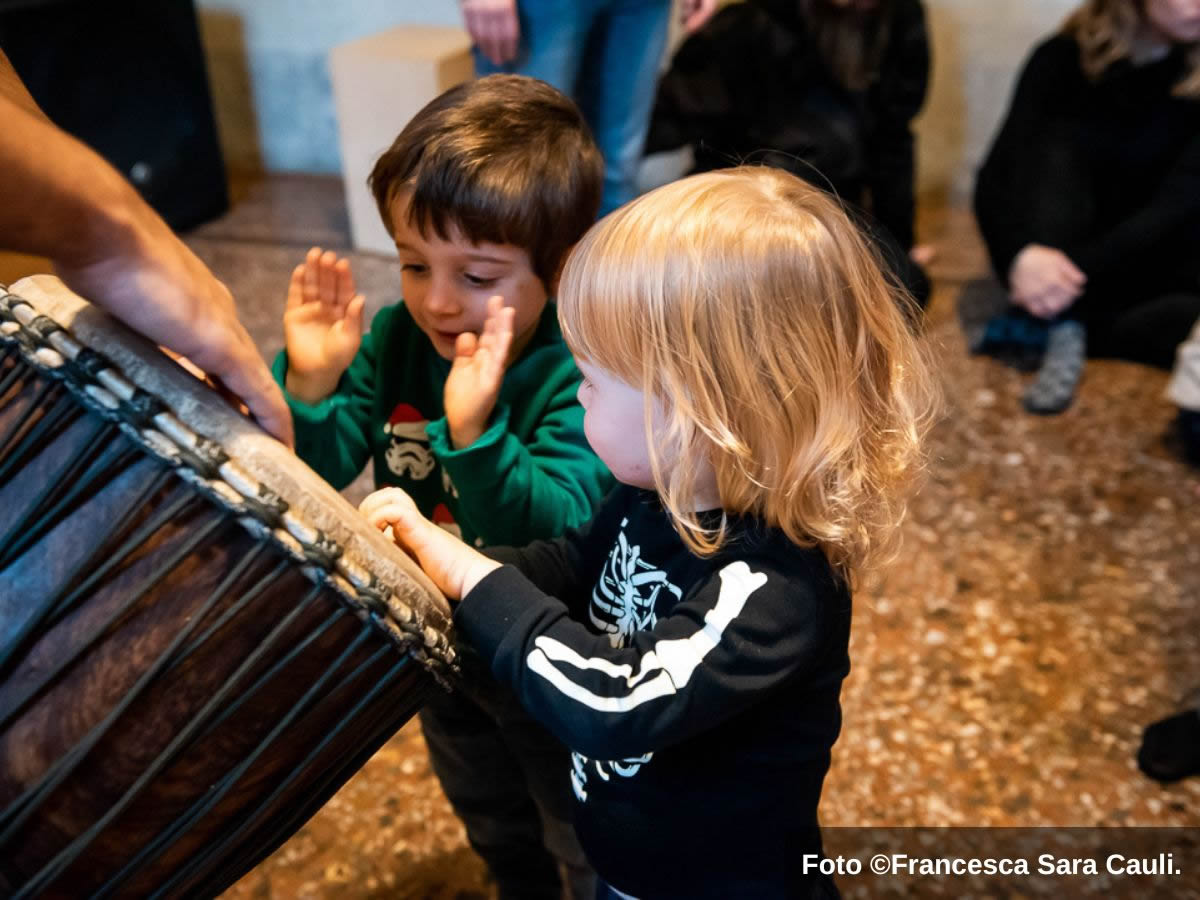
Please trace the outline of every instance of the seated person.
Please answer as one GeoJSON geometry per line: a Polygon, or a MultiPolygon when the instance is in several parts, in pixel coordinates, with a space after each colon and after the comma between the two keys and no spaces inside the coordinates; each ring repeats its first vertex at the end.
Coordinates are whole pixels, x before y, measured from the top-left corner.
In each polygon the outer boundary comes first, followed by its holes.
{"type": "Polygon", "coordinates": [[[1088,0],[1069,17],[1062,30],[1039,45],[1023,68],[1009,111],[976,180],[975,209],[995,273],[1012,308],[975,335],[974,350],[1003,352],[1010,337],[1027,344],[1031,331],[1044,349],[1039,373],[1023,398],[1027,410],[1045,414],[1061,412],[1071,403],[1088,352],[1170,368],[1177,347],[1200,314],[1200,85],[1195,42],[1200,39],[1200,18],[1193,3],[1181,0],[1088,0]]]}

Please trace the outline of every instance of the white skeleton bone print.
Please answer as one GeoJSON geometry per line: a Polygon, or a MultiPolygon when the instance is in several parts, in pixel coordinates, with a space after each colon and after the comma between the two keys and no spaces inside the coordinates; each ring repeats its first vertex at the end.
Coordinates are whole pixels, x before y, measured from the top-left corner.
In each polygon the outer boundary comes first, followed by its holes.
{"type": "Polygon", "coordinates": [[[617,541],[606,562],[598,584],[593,590],[589,614],[593,625],[608,635],[613,647],[624,647],[635,632],[652,629],[657,619],[655,608],[661,591],[667,589],[678,601],[681,591],[667,580],[666,574],[641,558],[640,545],[629,546],[624,530],[628,520],[623,520],[617,541]]]}
{"type": "MultiPolygon", "coordinates": [[[[640,545],[630,545],[625,533],[628,519],[622,521],[616,542],[606,562],[597,586],[593,590],[589,614],[592,623],[608,636],[613,647],[625,647],[635,632],[653,629],[657,620],[656,606],[662,590],[668,591],[676,602],[681,596],[681,590],[669,581],[665,573],[642,558],[640,545]]],[[[589,772],[606,781],[615,776],[625,778],[633,777],[654,755],[650,753],[621,760],[593,760],[579,753],[572,753],[571,783],[580,802],[586,802],[589,772]]]]}

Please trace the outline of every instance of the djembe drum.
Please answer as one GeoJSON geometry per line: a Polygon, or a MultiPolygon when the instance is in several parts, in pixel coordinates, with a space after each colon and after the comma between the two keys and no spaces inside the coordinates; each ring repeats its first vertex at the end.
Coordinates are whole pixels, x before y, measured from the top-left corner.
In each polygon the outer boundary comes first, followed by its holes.
{"type": "Polygon", "coordinates": [[[453,665],[447,604],[423,573],[314,473],[162,353],[44,275],[0,291],[0,896],[209,896],[229,885],[285,840],[415,711],[453,665]]]}

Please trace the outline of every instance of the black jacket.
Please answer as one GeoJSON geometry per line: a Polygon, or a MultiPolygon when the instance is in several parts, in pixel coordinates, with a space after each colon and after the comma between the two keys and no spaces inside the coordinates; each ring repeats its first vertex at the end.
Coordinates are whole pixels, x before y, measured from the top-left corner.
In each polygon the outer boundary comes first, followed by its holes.
{"type": "Polygon", "coordinates": [[[920,0],[894,0],[887,13],[892,19],[882,26],[884,42],[877,67],[862,90],[849,90],[840,85],[819,54],[796,0],[752,0],[726,7],[681,46],[660,84],[645,151],[652,153],[693,144],[698,172],[748,162],[763,162],[786,169],[867,209],[892,233],[905,251],[913,245],[914,191],[914,140],[910,125],[925,99],[929,70],[929,50],[924,11],[920,0]]]}

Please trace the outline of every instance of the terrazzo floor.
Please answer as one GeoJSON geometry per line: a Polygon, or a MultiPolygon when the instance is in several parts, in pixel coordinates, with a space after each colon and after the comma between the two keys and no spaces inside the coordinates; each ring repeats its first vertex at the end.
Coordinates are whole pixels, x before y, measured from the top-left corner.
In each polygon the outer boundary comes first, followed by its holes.
{"type": "MultiPolygon", "coordinates": [[[[853,668],[842,695],[845,722],[822,798],[821,819],[825,826],[1200,826],[1200,777],[1163,787],[1142,777],[1133,763],[1143,724],[1179,709],[1200,680],[1200,480],[1162,442],[1174,410],[1162,397],[1166,374],[1121,362],[1090,361],[1078,400],[1063,416],[1036,419],[1020,410],[1019,395],[1028,376],[965,353],[953,308],[961,283],[984,271],[984,257],[970,217],[962,211],[936,207],[921,221],[920,234],[938,250],[926,332],[944,376],[948,412],[933,436],[928,480],[912,509],[903,556],[886,578],[857,594],[851,653],[853,668]]],[[[483,866],[472,853],[431,772],[418,727],[410,722],[289,842],[227,892],[226,898],[482,898],[492,896],[483,866]]],[[[350,243],[339,181],[320,177],[277,177],[239,186],[232,212],[190,234],[189,243],[232,289],[250,329],[268,359],[282,346],[280,320],[288,272],[311,244],[342,250],[350,243]]],[[[398,294],[399,265],[385,257],[349,252],[371,312],[398,294]]],[[[1200,881],[1199,870],[1162,885],[1109,896],[1194,896],[1200,881]]],[[[907,895],[963,895],[932,884],[907,895]]],[[[1024,896],[1024,888],[997,888],[980,896],[1024,896]]]]}

